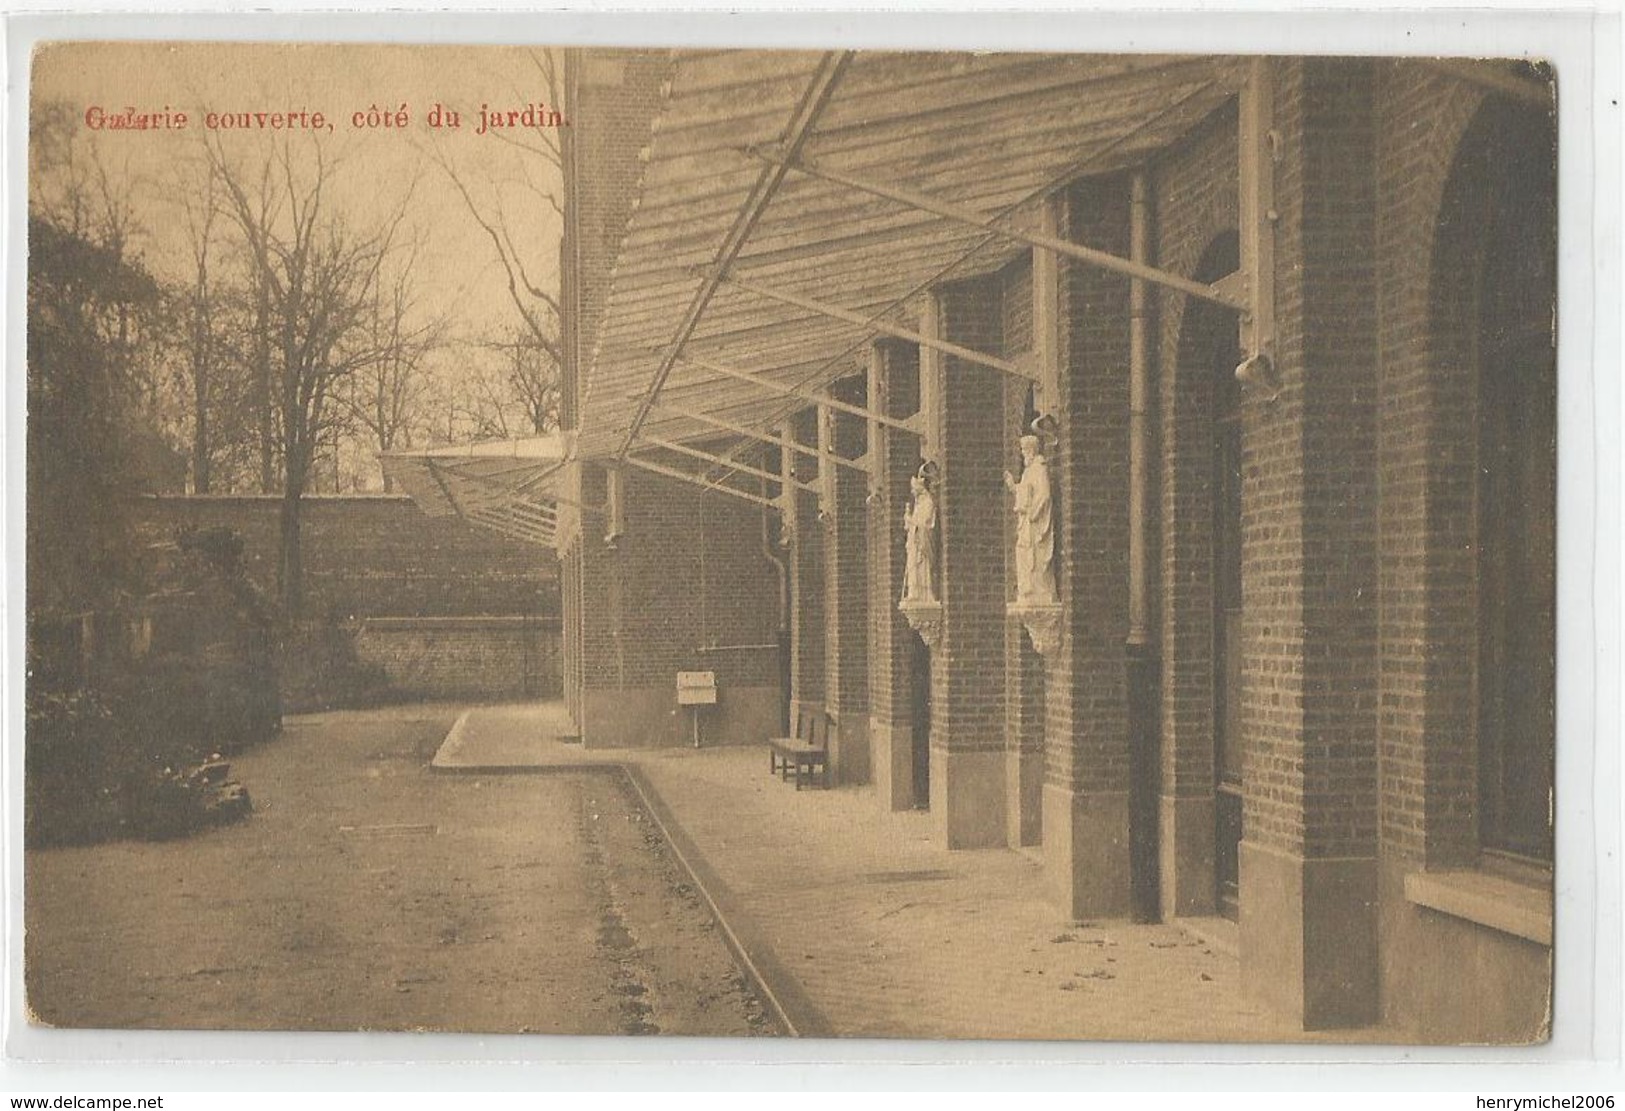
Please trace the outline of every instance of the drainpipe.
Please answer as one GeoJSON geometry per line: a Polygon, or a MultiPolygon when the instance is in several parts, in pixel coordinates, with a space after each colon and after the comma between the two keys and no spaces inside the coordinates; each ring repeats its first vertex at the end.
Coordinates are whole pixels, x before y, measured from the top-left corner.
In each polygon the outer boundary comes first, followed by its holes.
{"type": "MultiPolygon", "coordinates": [[[[1160,794],[1159,665],[1150,614],[1152,581],[1150,530],[1155,519],[1149,503],[1152,442],[1151,409],[1153,401],[1149,339],[1149,302],[1147,282],[1135,279],[1131,284],[1130,302],[1129,549],[1129,622],[1125,658],[1129,693],[1130,793],[1129,833],[1133,919],[1140,922],[1160,921],[1160,794]]],[[[1147,264],[1150,251],[1150,209],[1146,174],[1137,171],[1131,182],[1131,258],[1147,264]]]]}
{"type": "MultiPolygon", "coordinates": [[[[776,638],[778,646],[778,665],[782,693],[780,735],[789,735],[789,671],[790,585],[788,561],[780,552],[772,534],[770,516],[772,510],[767,506],[761,506],[761,533],[762,553],[775,569],[778,585],[778,609],[776,638]]],[[[760,479],[759,483],[763,498],[767,497],[767,479],[760,479]]]]}
{"type": "MultiPolygon", "coordinates": [[[[1129,645],[1144,648],[1152,643],[1149,619],[1150,562],[1148,484],[1151,445],[1149,418],[1151,395],[1148,337],[1148,292],[1145,280],[1132,279],[1130,295],[1130,376],[1131,382],[1129,444],[1130,501],[1129,508],[1129,645]]],[[[1150,221],[1147,178],[1144,171],[1133,174],[1131,189],[1131,260],[1148,264],[1150,221]]]]}

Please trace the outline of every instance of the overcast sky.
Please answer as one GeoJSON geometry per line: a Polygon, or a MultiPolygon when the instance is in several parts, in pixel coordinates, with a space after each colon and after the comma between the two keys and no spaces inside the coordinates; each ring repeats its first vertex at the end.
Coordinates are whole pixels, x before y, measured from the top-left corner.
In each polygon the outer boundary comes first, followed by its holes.
{"type": "MultiPolygon", "coordinates": [[[[71,106],[83,129],[85,109],[188,112],[190,126],[186,130],[100,131],[93,138],[107,164],[137,181],[137,218],[145,233],[138,249],[161,277],[183,277],[183,217],[175,199],[188,167],[200,158],[206,112],[322,111],[334,128],[320,139],[342,164],[333,196],[352,219],[379,218],[411,189],[407,220],[425,244],[416,268],[420,296],[450,311],[460,334],[475,335],[517,321],[494,249],[441,169],[427,154],[434,143],[489,211],[499,197],[516,240],[544,286],[555,289],[559,217],[520,182],[527,171],[538,185],[559,195],[557,173],[539,157],[491,134],[476,135],[481,103],[506,109],[550,99],[535,59],[540,50],[512,47],[205,44],[51,43],[34,54],[33,102],[62,101],[71,106]],[[351,114],[371,108],[397,110],[404,102],[412,115],[407,129],[354,129],[351,114]],[[462,130],[430,130],[426,116],[436,102],[462,112],[462,130]]],[[[261,142],[261,136],[232,135],[234,149],[261,142]]],[[[294,141],[293,150],[309,149],[309,142],[294,141]]]]}

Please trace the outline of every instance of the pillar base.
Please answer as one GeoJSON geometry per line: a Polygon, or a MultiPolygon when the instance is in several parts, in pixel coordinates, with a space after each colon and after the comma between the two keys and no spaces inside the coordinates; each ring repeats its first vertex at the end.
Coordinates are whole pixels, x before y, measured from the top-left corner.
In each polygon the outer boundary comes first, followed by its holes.
{"type": "Polygon", "coordinates": [[[1376,858],[1307,859],[1242,840],[1239,860],[1241,979],[1278,1012],[1298,1022],[1306,1030],[1367,1026],[1379,1019],[1378,910],[1378,868],[1376,858]]]}
{"type": "Polygon", "coordinates": [[[871,747],[873,778],[882,803],[889,811],[903,811],[913,809],[916,804],[913,788],[913,728],[909,722],[889,722],[871,716],[868,724],[871,747]]]}
{"type": "Polygon", "coordinates": [[[1007,844],[1011,847],[1039,846],[1042,842],[1042,798],[1044,763],[1044,754],[1041,748],[1029,751],[1009,750],[1006,754],[1006,794],[1007,844]]]}
{"type": "Polygon", "coordinates": [[[1131,912],[1129,800],[1128,792],[1080,794],[1048,784],[1043,787],[1043,815],[1042,830],[1045,869],[1052,889],[1065,916],[1074,920],[1094,918],[1127,918],[1131,912]]]}
{"type": "Polygon", "coordinates": [[[1002,847],[1006,846],[1005,793],[1005,755],[1002,750],[961,752],[950,752],[934,747],[930,751],[931,812],[936,842],[951,850],[1002,847]]]}
{"type": "Polygon", "coordinates": [[[832,729],[830,758],[832,762],[832,773],[836,783],[856,785],[869,784],[871,776],[871,754],[868,717],[849,713],[838,715],[837,723],[832,729]]]}
{"type": "Polygon", "coordinates": [[[1217,886],[1215,852],[1216,828],[1216,804],[1213,795],[1192,797],[1161,797],[1159,801],[1160,906],[1164,919],[1214,915],[1217,910],[1217,886]]]}

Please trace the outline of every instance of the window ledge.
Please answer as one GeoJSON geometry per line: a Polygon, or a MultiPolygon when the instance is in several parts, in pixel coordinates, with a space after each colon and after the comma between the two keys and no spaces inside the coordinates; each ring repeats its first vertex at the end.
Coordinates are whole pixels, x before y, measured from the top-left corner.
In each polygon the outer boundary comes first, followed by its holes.
{"type": "Polygon", "coordinates": [[[1406,899],[1415,904],[1448,915],[1469,921],[1549,947],[1553,936],[1553,898],[1550,886],[1539,886],[1483,871],[1445,871],[1407,874],[1403,880],[1406,899]]]}

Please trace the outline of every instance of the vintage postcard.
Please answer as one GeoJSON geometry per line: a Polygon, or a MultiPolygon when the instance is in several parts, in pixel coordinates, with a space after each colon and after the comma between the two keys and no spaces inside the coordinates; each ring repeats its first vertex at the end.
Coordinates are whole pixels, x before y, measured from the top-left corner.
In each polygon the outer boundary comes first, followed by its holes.
{"type": "Polygon", "coordinates": [[[1563,73],[1537,59],[56,41],[33,55],[27,205],[26,1004],[41,1027],[1532,1046],[1552,1036],[1556,750],[1558,108],[1563,73]]]}

